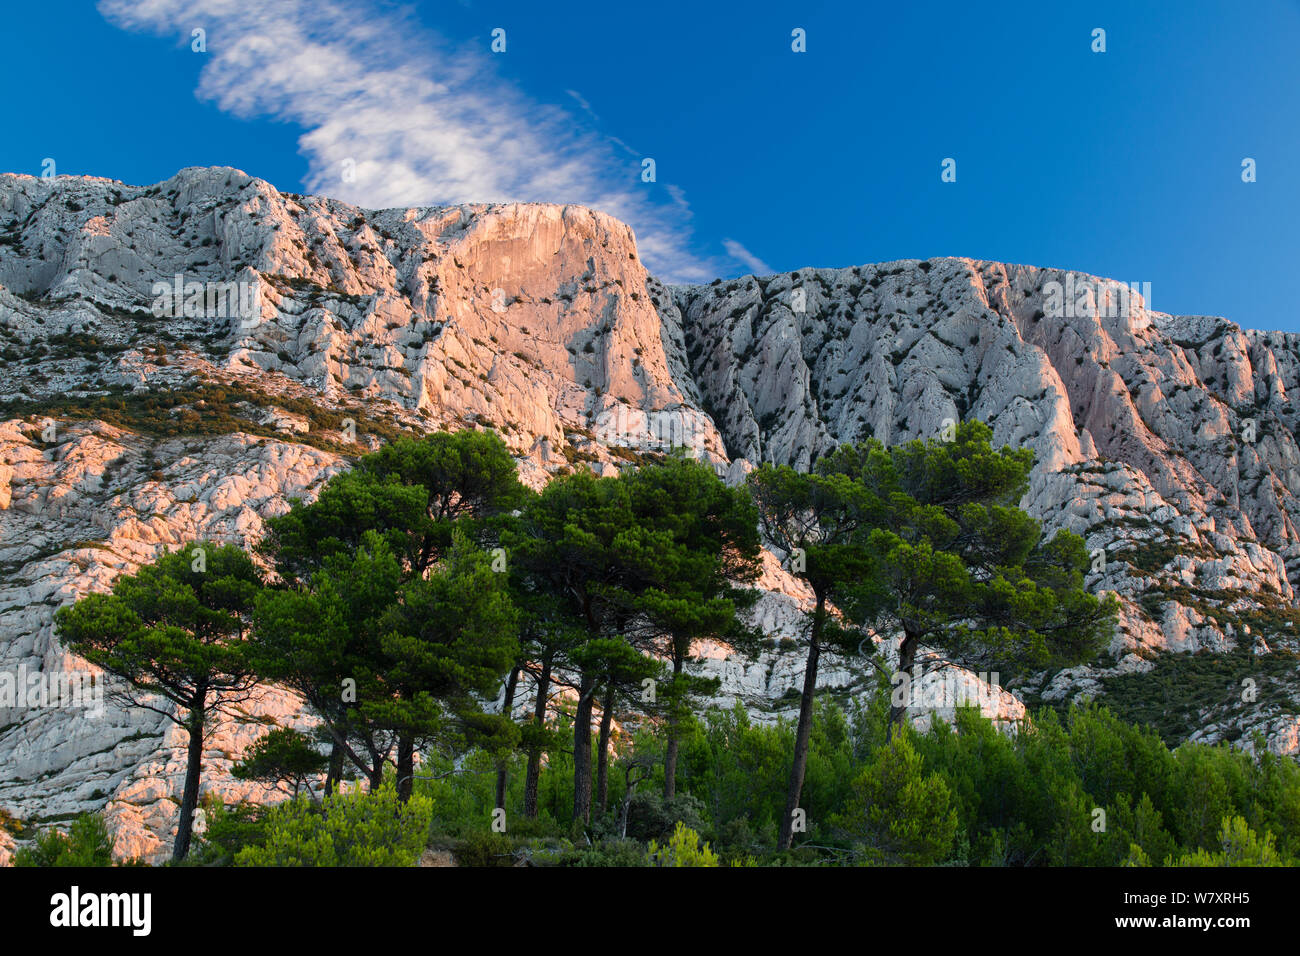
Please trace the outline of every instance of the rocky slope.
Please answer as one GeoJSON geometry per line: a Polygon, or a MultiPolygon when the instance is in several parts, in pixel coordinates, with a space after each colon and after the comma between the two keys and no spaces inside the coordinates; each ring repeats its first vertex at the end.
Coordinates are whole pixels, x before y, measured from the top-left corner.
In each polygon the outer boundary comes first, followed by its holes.
{"type": "MultiPolygon", "coordinates": [[[[628,226],[584,207],[519,204],[376,211],[285,193],[233,169],[189,169],[148,189],[94,178],[0,176],[0,674],[84,670],[52,635],[52,611],[184,540],[202,535],[247,543],[295,497],[309,497],[353,456],[404,430],[490,426],[502,434],[531,485],[572,466],[609,474],[647,452],[685,443],[736,481],[757,461],[807,466],[834,444],[873,435],[889,442],[939,435],[947,424],[972,416],[991,422],[998,442],[1034,447],[1039,461],[1025,506],[1047,524],[1083,533],[1095,555],[1089,585],[1124,598],[1124,621],[1109,655],[1091,666],[1033,678],[988,700],[986,711],[1013,720],[1031,703],[1107,693],[1186,651],[1208,650],[1264,662],[1253,699],[1232,682],[1188,707],[1183,736],[1251,742],[1256,730],[1277,750],[1296,753],[1300,703],[1287,661],[1297,642],[1293,586],[1300,581],[1300,463],[1290,391],[1300,387],[1300,339],[1242,330],[1223,319],[1160,315],[1115,283],[1075,273],[960,259],[898,262],[670,288],[645,273],[628,226]]],[[[106,705],[97,717],[67,708],[6,707],[0,698],[0,808],[31,823],[107,806],[123,853],[159,856],[179,798],[184,739],[161,718],[106,705]]],[[[723,677],[722,705],[738,698],[765,720],[787,710],[800,677],[798,584],[771,559],[757,613],[774,645],[755,662],[706,646],[701,668],[723,677]]],[[[208,758],[210,784],[230,796],[259,796],[224,772],[269,720],[300,721],[295,700],[271,689],[213,733],[208,758]]],[[[824,667],[825,686],[849,695],[866,683],[863,669],[844,659],[824,667]]]]}

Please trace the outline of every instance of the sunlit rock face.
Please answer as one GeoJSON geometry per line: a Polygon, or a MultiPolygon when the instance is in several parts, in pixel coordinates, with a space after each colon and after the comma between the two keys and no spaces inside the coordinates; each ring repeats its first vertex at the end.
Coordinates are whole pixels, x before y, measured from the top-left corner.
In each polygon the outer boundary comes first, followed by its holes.
{"type": "MultiPolygon", "coordinates": [[[[1054,701],[1103,692],[1107,675],[1148,670],[1160,652],[1295,647],[1299,460],[1291,395],[1300,383],[1300,343],[1295,336],[1244,331],[1220,318],[1165,316],[1117,283],[1077,273],[960,259],[917,260],[725,280],[699,287],[665,286],[646,273],[627,225],[583,207],[523,203],[372,211],[321,198],[285,194],[235,169],[198,167],[149,188],[92,178],[0,176],[0,402],[22,401],[0,426],[0,673],[63,674],[95,671],[63,649],[53,632],[53,611],[197,536],[252,545],[265,519],[314,494],[355,456],[402,431],[474,427],[498,430],[533,488],[576,466],[608,475],[677,444],[708,460],[734,485],[763,461],[806,467],[839,442],[939,437],[952,423],[975,416],[991,423],[997,442],[1034,448],[1038,462],[1024,505],[1050,528],[1081,533],[1095,556],[1088,586],[1118,592],[1125,612],[1110,654],[1097,663],[1003,689],[960,671],[960,694],[1009,727],[1024,717],[1023,693],[1054,701]],[[95,413],[89,403],[111,391],[119,399],[167,393],[177,397],[144,428],[139,415],[95,413]]],[[[0,696],[0,808],[28,821],[105,808],[123,855],[166,856],[183,777],[185,735],[160,716],[107,701],[94,717],[83,709],[5,704],[0,696]]],[[[792,713],[802,676],[803,587],[769,554],[754,615],[771,644],[753,660],[720,645],[700,645],[698,670],[721,678],[720,707],[740,701],[761,721],[792,713]]],[[[230,777],[229,766],[270,720],[306,727],[299,701],[271,687],[214,730],[205,755],[206,786],[231,798],[275,799],[230,777]]],[[[1273,698],[1207,715],[1197,739],[1249,739],[1256,729],[1276,751],[1296,752],[1296,712],[1273,698]]],[[[852,655],[824,658],[820,685],[843,699],[870,692],[873,672],[852,655]]],[[[912,716],[921,726],[952,713],[932,676],[915,683],[912,716]]],[[[860,650],[890,654],[893,637],[885,633],[860,650]]]]}

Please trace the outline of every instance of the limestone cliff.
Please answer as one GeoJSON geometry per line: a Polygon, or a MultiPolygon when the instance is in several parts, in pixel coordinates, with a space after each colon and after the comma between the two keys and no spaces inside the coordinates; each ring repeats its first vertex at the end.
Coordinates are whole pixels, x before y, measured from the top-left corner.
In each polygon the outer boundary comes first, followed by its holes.
{"type": "MultiPolygon", "coordinates": [[[[1089,585],[1124,598],[1124,623],[1107,659],[1065,673],[1036,675],[1015,693],[1047,701],[1103,692],[1107,676],[1148,670],[1159,653],[1257,644],[1259,653],[1295,648],[1293,585],[1300,580],[1300,462],[1291,392],[1300,386],[1300,338],[1242,330],[1223,319],[1161,315],[1116,283],[1074,273],[961,259],[899,262],[730,280],[699,287],[664,286],[644,271],[629,227],[585,207],[520,204],[373,211],[280,191],[235,169],[198,167],[149,188],[92,178],[0,176],[0,594],[0,672],[59,673],[84,669],[53,636],[53,610],[193,536],[253,543],[264,519],[308,497],[353,457],[402,431],[489,426],[502,434],[530,485],[575,466],[610,474],[647,452],[685,443],[737,482],[755,462],[808,466],[836,443],[875,436],[887,442],[938,435],[947,423],[975,416],[991,422],[998,442],[1034,447],[1039,461],[1025,506],[1049,526],[1083,533],[1096,558],[1089,585]]],[[[184,737],[160,718],[109,705],[97,717],[61,708],[0,707],[0,808],[31,822],[106,806],[123,853],[155,857],[164,849],[183,775],[184,737]]],[[[739,699],[765,720],[787,710],[800,678],[798,583],[770,559],[756,616],[774,645],[755,662],[708,645],[701,668],[724,678],[719,704],[739,699]]],[[[1201,739],[1248,738],[1258,729],[1277,750],[1295,753],[1300,702],[1289,683],[1260,703],[1225,699],[1207,710],[1196,732],[1201,739]]],[[[272,688],[212,733],[205,772],[210,786],[232,796],[264,797],[226,772],[267,720],[301,723],[297,701],[272,688]]],[[[850,695],[868,679],[849,659],[825,664],[823,686],[850,695]]],[[[1021,699],[999,690],[987,710],[1007,720],[1024,714],[1021,699]]]]}

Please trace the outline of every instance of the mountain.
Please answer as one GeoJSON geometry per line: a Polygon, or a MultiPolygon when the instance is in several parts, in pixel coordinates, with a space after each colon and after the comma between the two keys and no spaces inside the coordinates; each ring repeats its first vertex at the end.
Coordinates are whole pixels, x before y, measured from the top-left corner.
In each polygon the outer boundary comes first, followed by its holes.
{"type": "MultiPolygon", "coordinates": [[[[874,436],[888,443],[936,436],[968,416],[989,421],[997,442],[1034,448],[1038,461],[1024,506],[1047,526],[1080,532],[1095,556],[1088,587],[1117,592],[1125,610],[1110,652],[1090,666],[1030,676],[1003,690],[963,673],[969,686],[989,692],[985,712],[1013,721],[1031,705],[1101,696],[1123,713],[1156,721],[1168,739],[1228,740],[1300,754],[1300,694],[1293,655],[1300,640],[1293,587],[1300,581],[1300,459],[1292,394],[1300,385],[1300,337],[1249,331],[1217,317],[1162,315],[1122,283],[1073,272],[951,257],[670,286],[647,274],[628,225],[577,205],[495,204],[376,211],[284,192],[232,168],[192,168],[149,188],[89,177],[0,176],[0,761],[0,810],[32,822],[105,807],[122,854],[158,857],[174,819],[184,767],[184,735],[160,716],[105,703],[101,715],[4,699],[5,677],[93,672],[53,638],[52,612],[184,541],[205,536],[247,544],[296,497],[310,497],[352,458],[399,433],[486,426],[502,434],[529,485],[576,466],[608,474],[674,444],[686,444],[735,483],[760,461],[807,467],[835,444],[874,436]]],[[[719,704],[738,699],[765,721],[790,711],[803,663],[792,645],[806,593],[770,554],[756,616],[772,646],[754,662],[709,644],[702,669],[724,678],[719,704]]],[[[259,787],[231,779],[229,765],[271,720],[307,727],[293,696],[271,687],[215,730],[205,755],[205,781],[228,798],[266,798],[259,787]]],[[[821,684],[842,698],[863,690],[871,676],[851,659],[832,659],[821,684]]]]}

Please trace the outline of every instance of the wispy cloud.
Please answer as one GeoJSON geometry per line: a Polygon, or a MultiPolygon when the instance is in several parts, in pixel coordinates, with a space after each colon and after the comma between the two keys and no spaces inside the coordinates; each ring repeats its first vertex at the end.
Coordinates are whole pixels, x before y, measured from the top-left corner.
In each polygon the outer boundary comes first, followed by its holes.
{"type": "Polygon", "coordinates": [[[768,275],[776,271],[751,252],[739,242],[728,238],[723,240],[723,245],[728,255],[744,265],[755,275],[768,275]]]}
{"type": "Polygon", "coordinates": [[[577,92],[568,93],[580,108],[575,112],[533,101],[500,76],[494,59],[511,55],[488,53],[489,36],[478,49],[456,48],[396,8],[356,0],[100,0],[100,13],[121,28],[174,36],[188,44],[193,28],[205,29],[207,50],[197,94],[240,118],[268,116],[302,126],[299,148],[308,162],[305,188],[371,208],[501,201],[538,201],[585,204],[628,222],[636,230],[640,252],[651,271],[672,282],[706,282],[727,267],[691,250],[691,212],[680,190],[641,182],[639,156],[624,143],[595,129],[595,115],[577,92]],[[344,169],[350,163],[356,177],[345,182],[344,169]]]}

